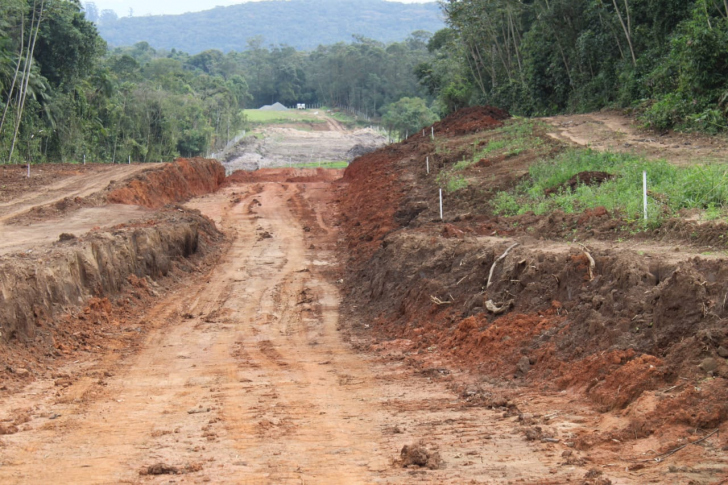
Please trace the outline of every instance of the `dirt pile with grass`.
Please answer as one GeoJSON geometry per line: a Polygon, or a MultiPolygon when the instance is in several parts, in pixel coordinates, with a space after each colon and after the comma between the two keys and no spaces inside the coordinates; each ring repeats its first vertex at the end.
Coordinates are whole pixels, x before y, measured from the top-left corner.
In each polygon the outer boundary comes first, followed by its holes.
{"type": "MultiPolygon", "coordinates": [[[[603,207],[568,215],[561,212],[505,218],[493,212],[493,197],[525,177],[540,153],[554,154],[564,149],[534,129],[537,140],[525,140],[509,157],[484,148],[496,146],[504,132],[486,119],[475,134],[442,136],[432,140],[418,136],[355,160],[344,175],[348,184],[341,202],[348,249],[347,305],[358,329],[373,342],[401,341],[411,361],[424,367],[444,361],[506,385],[525,385],[553,391],[568,390],[587,399],[600,411],[628,410],[644,396],[652,396],[657,403],[648,410],[634,414],[627,428],[606,430],[579,443],[586,447],[613,439],[632,439],[647,436],[666,424],[710,429],[728,421],[728,304],[728,261],[654,251],[647,254],[587,240],[584,246],[560,239],[565,227],[613,224],[611,229],[630,224],[613,218],[603,207]],[[442,174],[463,173],[468,186],[445,192],[445,221],[439,221],[438,189],[448,181],[442,174]],[[423,162],[429,155],[432,173],[428,176],[423,162]],[[477,162],[483,159],[496,161],[490,165],[477,162]]],[[[641,238],[660,237],[660,232],[641,234],[641,238]]]]}

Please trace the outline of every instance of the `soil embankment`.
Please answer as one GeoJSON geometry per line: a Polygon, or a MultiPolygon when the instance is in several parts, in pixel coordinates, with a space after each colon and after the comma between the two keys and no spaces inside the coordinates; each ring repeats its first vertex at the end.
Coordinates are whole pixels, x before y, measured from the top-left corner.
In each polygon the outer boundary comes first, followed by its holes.
{"type": "Polygon", "coordinates": [[[142,206],[150,208],[159,208],[168,204],[182,202],[191,198],[216,191],[225,180],[225,172],[222,166],[214,160],[199,159],[179,159],[173,163],[164,165],[161,169],[155,169],[147,171],[123,182],[121,187],[112,187],[106,196],[107,203],[129,204],[142,206]]]}
{"type": "MultiPolygon", "coordinates": [[[[630,459],[652,446],[646,457],[658,458],[650,467],[658,481],[678,479],[659,458],[697,430],[725,430],[728,417],[728,332],[725,296],[728,291],[728,260],[699,254],[712,242],[708,234],[721,232],[722,224],[705,226],[685,239],[690,223],[673,221],[651,238],[644,234],[632,249],[617,243],[607,229],[597,238],[600,226],[620,224],[602,211],[503,218],[488,212],[490,194],[514,186],[535,158],[526,151],[503,158],[486,158],[469,168],[470,188],[445,194],[445,219],[439,220],[437,175],[467,157],[468,147],[487,145],[489,129],[501,123],[463,110],[435,126],[436,140],[419,135],[356,160],[344,174],[348,185],[341,204],[349,258],[347,307],[361,334],[371,339],[372,347],[386,354],[401,355],[423,370],[442,368],[470,369],[474,378],[491,384],[467,389],[475,402],[510,413],[508,399],[539,389],[541,406],[519,406],[517,413],[562,414],[548,423],[563,429],[549,437],[591,454],[595,464],[630,459]],[[584,417],[570,416],[566,402],[545,397],[564,392],[571,402],[585,402],[601,414],[590,423],[596,430],[577,425],[584,417]],[[569,243],[562,235],[582,235],[580,244],[569,243]],[[427,174],[423,161],[428,157],[432,175],[427,174]]],[[[696,473],[707,481],[725,473],[725,439],[715,437],[704,458],[688,454],[689,464],[721,463],[720,472],[696,473]]],[[[556,151],[564,149],[544,133],[538,149],[556,151]]]]}
{"type": "MultiPolygon", "coordinates": [[[[224,179],[224,171],[217,161],[197,159],[147,167],[120,166],[116,174],[129,177],[115,182],[113,169],[106,167],[79,172],[81,180],[73,180],[74,174],[56,184],[25,187],[29,191],[18,194],[26,203],[20,212],[18,203],[8,209],[15,218],[1,226],[4,237],[0,249],[0,306],[2,356],[9,370],[9,378],[23,380],[35,374],[40,361],[61,356],[69,349],[91,349],[97,347],[89,342],[103,342],[111,303],[123,303],[130,293],[139,301],[159,292],[159,284],[182,271],[193,271],[215,254],[222,236],[213,223],[196,212],[174,206],[155,211],[149,209],[217,190],[224,179]],[[97,192],[82,188],[88,176],[97,192]],[[140,204],[144,207],[118,207],[118,203],[140,204]]],[[[44,166],[39,168],[52,173],[55,167],[44,166]]]]}

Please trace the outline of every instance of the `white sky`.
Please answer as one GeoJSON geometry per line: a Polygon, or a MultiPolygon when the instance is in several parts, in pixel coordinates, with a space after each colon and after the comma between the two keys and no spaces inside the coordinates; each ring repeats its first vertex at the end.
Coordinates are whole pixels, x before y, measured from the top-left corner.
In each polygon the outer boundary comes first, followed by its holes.
{"type": "MultiPolygon", "coordinates": [[[[207,10],[211,9],[217,6],[226,6],[244,3],[248,1],[260,1],[258,0],[81,0],[82,5],[89,1],[95,3],[99,11],[106,9],[113,9],[121,17],[129,16],[129,8],[133,9],[134,16],[156,15],[163,14],[177,14],[207,10]]],[[[435,0],[396,0],[402,3],[422,3],[435,0]]]]}

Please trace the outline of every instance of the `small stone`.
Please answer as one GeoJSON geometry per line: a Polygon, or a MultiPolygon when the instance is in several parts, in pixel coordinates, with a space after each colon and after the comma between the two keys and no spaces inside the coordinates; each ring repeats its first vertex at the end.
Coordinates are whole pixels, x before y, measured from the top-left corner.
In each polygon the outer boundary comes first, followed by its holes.
{"type": "Polygon", "coordinates": [[[716,360],[716,359],[709,357],[703,360],[699,366],[700,369],[707,373],[714,372],[717,368],[718,364],[716,360]]]}
{"type": "Polygon", "coordinates": [[[728,358],[728,349],[726,349],[726,348],[722,346],[718,348],[717,353],[720,357],[724,358],[728,358]]]}
{"type": "Polygon", "coordinates": [[[519,361],[517,365],[517,369],[523,374],[525,374],[529,371],[531,366],[530,361],[530,360],[527,356],[523,356],[519,361]]]}
{"type": "Polygon", "coordinates": [[[18,376],[25,376],[29,374],[30,373],[27,369],[23,368],[16,368],[15,370],[15,374],[18,376]]]}

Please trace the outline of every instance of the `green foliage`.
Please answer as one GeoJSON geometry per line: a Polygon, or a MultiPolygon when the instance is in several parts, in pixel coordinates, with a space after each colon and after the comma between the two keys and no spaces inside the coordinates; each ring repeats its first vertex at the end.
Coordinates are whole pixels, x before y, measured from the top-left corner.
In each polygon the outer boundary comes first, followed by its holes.
{"type": "Polygon", "coordinates": [[[436,180],[439,185],[443,187],[446,191],[451,193],[467,187],[469,184],[467,180],[463,175],[451,170],[452,171],[443,171],[438,174],[436,180]]]}
{"type": "Polygon", "coordinates": [[[433,32],[444,27],[437,3],[419,4],[407,4],[376,0],[292,0],[287,2],[278,1],[252,2],[182,15],[163,15],[102,20],[99,27],[102,36],[111,46],[126,46],[145,40],[158,49],[177,49],[195,54],[211,49],[227,52],[244,50],[249,39],[260,36],[282,46],[290,46],[300,50],[316,49],[320,45],[334,44],[349,41],[353,33],[385,43],[402,41],[413,31],[421,29],[433,32]]]}
{"type": "Polygon", "coordinates": [[[434,61],[418,69],[417,73],[422,85],[438,97],[438,104],[451,111],[450,90],[457,92],[459,102],[493,104],[523,115],[547,115],[567,111],[591,111],[607,106],[640,107],[648,125],[658,129],[675,128],[714,132],[728,129],[726,98],[721,98],[728,90],[728,3],[722,0],[537,0],[526,2],[507,0],[462,0],[443,3],[449,29],[437,37],[439,42],[431,44],[436,59],[449,59],[452,74],[440,74],[434,61]]]}
{"type": "MultiPolygon", "coordinates": [[[[415,76],[413,67],[431,57],[426,47],[431,34],[416,31],[404,41],[387,45],[358,35],[353,43],[321,46],[309,54],[287,46],[264,48],[261,38],[250,38],[245,52],[206,50],[191,56],[181,51],[158,51],[146,41],[108,51],[94,24],[84,18],[76,1],[46,0],[47,16],[41,26],[28,84],[28,95],[11,161],[72,161],[86,158],[95,161],[160,161],[182,156],[205,155],[221,149],[249,123],[285,122],[303,117],[312,124],[322,121],[311,114],[249,111],[247,120],[245,108],[278,102],[290,105],[301,102],[342,106],[365,115],[333,114],[354,127],[401,98],[424,93],[415,76]]],[[[11,151],[21,82],[12,85],[16,66],[23,66],[30,38],[27,27],[31,18],[32,0],[8,0],[0,5],[0,107],[9,121],[0,127],[0,161],[7,162],[11,151]]],[[[118,22],[102,12],[89,12],[105,26],[118,22]]]]}
{"type": "Polygon", "coordinates": [[[424,127],[432,124],[438,119],[437,115],[430,110],[423,99],[405,97],[396,102],[389,105],[384,109],[385,113],[382,119],[384,126],[390,131],[397,132],[402,138],[407,134],[414,134],[424,127]]]}
{"type": "Polygon", "coordinates": [[[628,154],[604,153],[587,150],[573,150],[556,158],[538,163],[532,166],[529,172],[529,179],[512,191],[498,193],[494,199],[493,208],[496,213],[508,215],[520,214],[531,211],[537,214],[544,214],[558,209],[570,213],[601,206],[612,212],[619,212],[628,218],[639,219],[643,213],[642,172],[647,170],[649,194],[648,213],[650,219],[658,220],[681,209],[708,209],[713,211],[728,206],[728,171],[724,165],[698,165],[687,167],[677,167],[664,161],[651,161],[628,154]],[[614,178],[596,186],[578,185],[575,190],[560,188],[555,194],[545,195],[546,190],[560,187],[575,175],[587,171],[602,171],[612,174],[614,178]]]}

